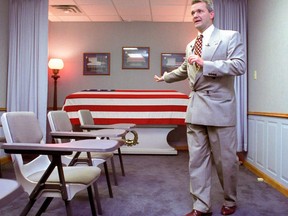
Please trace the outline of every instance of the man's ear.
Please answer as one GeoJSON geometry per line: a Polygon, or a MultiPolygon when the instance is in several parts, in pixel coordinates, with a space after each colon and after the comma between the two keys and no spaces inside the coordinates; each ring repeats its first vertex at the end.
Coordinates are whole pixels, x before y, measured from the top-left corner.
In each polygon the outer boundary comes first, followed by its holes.
{"type": "Polygon", "coordinates": [[[214,11],[211,11],[210,14],[210,19],[213,20],[214,20],[214,15],[215,15],[214,11]]]}

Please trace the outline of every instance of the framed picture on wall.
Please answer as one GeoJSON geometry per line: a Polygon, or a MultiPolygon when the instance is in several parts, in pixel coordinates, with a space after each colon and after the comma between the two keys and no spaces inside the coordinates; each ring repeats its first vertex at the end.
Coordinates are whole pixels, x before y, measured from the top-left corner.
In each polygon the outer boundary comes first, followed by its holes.
{"type": "Polygon", "coordinates": [[[110,53],[84,53],[83,56],[83,74],[86,75],[110,75],[110,53]]]}
{"type": "Polygon", "coordinates": [[[149,57],[150,48],[148,47],[123,47],[122,50],[122,69],[149,69],[149,61],[150,55],[149,57]]]}
{"type": "Polygon", "coordinates": [[[185,58],[185,53],[161,53],[161,75],[163,75],[165,71],[169,72],[177,68],[184,62],[185,58]]]}

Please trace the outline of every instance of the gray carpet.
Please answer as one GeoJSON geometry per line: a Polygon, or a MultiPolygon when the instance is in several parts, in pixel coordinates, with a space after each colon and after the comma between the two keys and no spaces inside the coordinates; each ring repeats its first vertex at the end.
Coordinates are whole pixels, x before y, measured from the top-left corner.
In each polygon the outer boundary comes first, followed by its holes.
{"type": "MultiPolygon", "coordinates": [[[[103,216],[182,216],[191,211],[192,205],[192,200],[189,191],[188,166],[188,152],[183,151],[176,156],[136,155],[124,155],[124,160],[126,172],[126,177],[120,175],[120,170],[118,161],[118,157],[115,157],[116,166],[118,171],[118,186],[113,186],[114,198],[109,198],[104,175],[99,180],[98,187],[100,192],[103,211],[103,216]]],[[[249,171],[243,166],[240,166],[238,189],[238,208],[234,216],[266,216],[270,215],[284,216],[288,215],[288,198],[268,185],[264,182],[258,182],[257,177],[249,171]]],[[[73,199],[72,203],[73,212],[75,216],[86,216],[91,215],[90,208],[86,191],[83,191],[73,199]]],[[[0,216],[14,216],[19,215],[28,199],[28,195],[24,193],[9,205],[0,210],[0,216]]],[[[222,191],[218,180],[214,171],[213,176],[212,209],[214,216],[221,215],[220,210],[222,203],[222,191]]],[[[43,215],[59,216],[66,215],[64,203],[61,199],[54,199],[51,204],[43,215]]],[[[13,169],[11,164],[3,164],[2,169],[3,177],[10,178],[14,178],[13,169]]],[[[43,199],[39,199],[28,215],[35,215],[43,199]]]]}

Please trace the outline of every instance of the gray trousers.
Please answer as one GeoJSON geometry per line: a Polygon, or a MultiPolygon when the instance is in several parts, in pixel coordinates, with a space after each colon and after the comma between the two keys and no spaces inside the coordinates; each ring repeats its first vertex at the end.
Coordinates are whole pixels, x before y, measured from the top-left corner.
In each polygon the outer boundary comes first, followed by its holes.
{"type": "Polygon", "coordinates": [[[224,195],[224,201],[223,205],[231,207],[236,205],[237,193],[236,189],[237,187],[237,179],[239,164],[238,158],[236,153],[237,149],[237,144],[236,127],[221,127],[187,124],[187,138],[189,150],[189,163],[190,185],[190,191],[193,197],[194,202],[192,208],[202,212],[209,212],[211,209],[211,186],[212,164],[212,159],[214,159],[215,165],[219,179],[223,189],[224,195]]]}

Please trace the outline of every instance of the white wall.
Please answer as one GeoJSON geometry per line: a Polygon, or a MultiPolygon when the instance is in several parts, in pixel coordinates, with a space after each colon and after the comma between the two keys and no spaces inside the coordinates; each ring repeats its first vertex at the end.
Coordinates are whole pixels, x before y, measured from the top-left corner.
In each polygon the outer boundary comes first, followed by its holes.
{"type": "Polygon", "coordinates": [[[248,3],[248,59],[249,84],[248,89],[249,100],[248,103],[250,112],[261,112],[284,113],[288,113],[288,102],[287,98],[288,92],[288,87],[287,83],[288,77],[288,69],[287,65],[288,57],[288,33],[287,16],[288,0],[282,0],[273,1],[269,0],[249,0],[248,3]],[[257,72],[257,79],[253,79],[255,69],[257,72]]]}
{"type": "MultiPolygon", "coordinates": [[[[185,52],[186,45],[197,35],[196,31],[192,23],[150,23],[142,22],[120,23],[90,23],[86,22],[74,23],[55,23],[49,22],[49,56],[63,58],[65,66],[60,72],[61,77],[58,81],[58,106],[62,107],[65,97],[69,94],[84,89],[90,88],[113,89],[175,89],[181,92],[189,94],[188,82],[185,81],[173,84],[155,83],[153,78],[154,74],[160,75],[161,52],[185,52]],[[122,70],[122,46],[145,46],[150,47],[150,70],[122,70]],[[83,52],[109,52],[111,56],[111,61],[110,76],[91,76],[83,75],[83,52]]],[[[52,106],[53,86],[52,78],[49,78],[49,106],[52,106]]]]}

